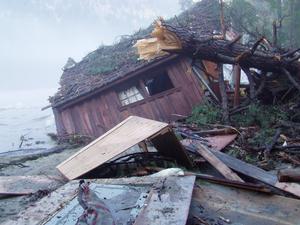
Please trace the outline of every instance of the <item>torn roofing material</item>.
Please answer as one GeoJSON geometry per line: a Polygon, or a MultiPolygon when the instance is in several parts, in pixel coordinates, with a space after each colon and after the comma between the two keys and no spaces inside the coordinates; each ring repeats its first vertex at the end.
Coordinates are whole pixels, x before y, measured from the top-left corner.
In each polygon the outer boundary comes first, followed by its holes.
{"type": "Polygon", "coordinates": [[[156,121],[135,116],[131,116],[126,119],[104,134],[56,167],[65,177],[71,180],[77,178],[94,169],[124,152],[131,147],[146,139],[153,140],[154,145],[159,152],[163,155],[173,157],[183,164],[187,166],[191,165],[190,161],[184,150],[167,123],[164,123],[156,121]],[[160,142],[162,135],[164,140],[167,139],[167,141],[160,142]],[[165,146],[166,143],[169,146],[165,146]]]}

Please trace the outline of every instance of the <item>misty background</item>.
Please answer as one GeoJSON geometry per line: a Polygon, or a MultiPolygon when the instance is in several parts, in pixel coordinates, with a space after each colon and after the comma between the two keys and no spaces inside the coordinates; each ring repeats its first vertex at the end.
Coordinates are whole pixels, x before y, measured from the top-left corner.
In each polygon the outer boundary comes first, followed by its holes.
{"type": "Polygon", "coordinates": [[[131,34],[140,29],[148,26],[158,17],[170,18],[182,11],[182,2],[192,2],[192,0],[83,0],[0,0],[0,80],[0,152],[31,148],[47,148],[55,146],[46,133],[55,133],[55,124],[51,108],[41,111],[42,107],[49,105],[48,97],[53,95],[57,91],[62,69],[69,56],[77,62],[100,46],[113,44],[119,40],[121,36],[131,34]]]}
{"type": "MultiPolygon", "coordinates": [[[[54,94],[58,87],[59,79],[62,73],[61,69],[70,56],[78,62],[87,54],[102,45],[114,44],[121,35],[131,34],[141,28],[149,26],[159,15],[168,18],[179,13],[181,9],[178,1],[174,0],[63,0],[0,0],[0,25],[1,29],[0,42],[0,65],[1,71],[0,96],[0,107],[16,105],[38,105],[43,99],[47,100],[48,96],[54,94]]],[[[44,101],[45,105],[49,103],[44,101]]]]}

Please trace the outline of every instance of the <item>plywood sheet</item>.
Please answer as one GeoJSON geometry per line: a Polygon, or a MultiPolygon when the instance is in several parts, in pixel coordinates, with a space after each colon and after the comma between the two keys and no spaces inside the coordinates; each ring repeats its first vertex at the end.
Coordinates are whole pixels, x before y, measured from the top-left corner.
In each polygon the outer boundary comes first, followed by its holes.
{"type": "Polygon", "coordinates": [[[185,225],[187,220],[191,201],[194,184],[195,180],[195,176],[178,177],[172,176],[171,177],[163,178],[151,191],[147,200],[147,202],[141,213],[140,213],[135,221],[134,225],[149,225],[155,224],[160,225],[168,224],[181,225],[185,225]]]}
{"type": "Polygon", "coordinates": [[[91,143],[69,158],[56,167],[64,176],[66,176],[69,180],[77,178],[111,159],[119,155],[125,151],[129,148],[150,137],[158,133],[169,126],[167,125],[169,124],[156,121],[134,116],[131,116],[107,132],[91,143]]]}
{"type": "Polygon", "coordinates": [[[60,177],[52,176],[44,176],[40,175],[42,176],[0,176],[0,195],[25,195],[37,192],[39,190],[52,190],[58,187],[58,186],[62,181],[60,177]]]}

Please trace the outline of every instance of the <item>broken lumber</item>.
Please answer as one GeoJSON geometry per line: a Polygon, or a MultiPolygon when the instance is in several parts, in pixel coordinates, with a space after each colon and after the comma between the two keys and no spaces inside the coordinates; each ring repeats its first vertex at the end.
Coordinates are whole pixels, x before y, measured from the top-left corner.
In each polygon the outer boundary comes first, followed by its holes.
{"type": "Polygon", "coordinates": [[[237,130],[230,128],[224,128],[220,129],[216,129],[208,130],[196,131],[192,132],[199,135],[204,135],[202,136],[209,135],[225,135],[234,134],[238,133],[237,130]]]}
{"type": "Polygon", "coordinates": [[[265,150],[264,152],[264,156],[266,160],[268,160],[270,155],[271,151],[279,138],[281,133],[281,129],[279,128],[278,128],[275,133],[275,135],[274,135],[271,143],[267,145],[265,150]]]}
{"type": "Polygon", "coordinates": [[[195,146],[197,150],[198,153],[204,158],[215,168],[223,175],[226,179],[234,181],[244,182],[239,176],[228,167],[212,153],[209,149],[200,143],[196,141],[192,141],[192,143],[191,144],[195,146]]]}
{"type": "Polygon", "coordinates": [[[300,169],[298,168],[296,169],[287,169],[279,170],[277,174],[278,181],[283,182],[300,182],[300,169]]]}
{"type": "Polygon", "coordinates": [[[237,134],[231,134],[227,135],[217,135],[203,138],[206,140],[208,140],[209,146],[214,150],[221,151],[223,149],[233,141],[237,136],[237,134]]]}
{"type": "Polygon", "coordinates": [[[234,181],[222,178],[218,178],[207,174],[202,174],[189,172],[185,172],[185,175],[192,175],[196,176],[196,179],[199,179],[204,180],[209,182],[223,185],[242,189],[254,191],[266,193],[271,193],[271,190],[263,185],[259,184],[256,184],[245,182],[234,181]]]}
{"type": "Polygon", "coordinates": [[[94,169],[123,153],[130,148],[147,139],[151,141],[161,155],[176,159],[178,163],[184,166],[190,167],[191,163],[189,158],[185,151],[168,124],[135,116],[130,116],[98,138],[86,146],[63,162],[56,167],[64,176],[70,180],[83,176],[94,169]]]}
{"type": "Polygon", "coordinates": [[[300,197],[300,185],[295,183],[293,183],[279,182],[276,176],[271,174],[264,170],[252,165],[235,158],[228,155],[224,153],[216,151],[210,151],[218,158],[229,167],[234,170],[249,177],[253,178],[262,182],[270,185],[282,190],[290,193],[298,197],[300,197]]]}
{"type": "MultiPolygon", "coordinates": [[[[255,179],[264,183],[272,186],[284,191],[292,194],[298,197],[300,197],[300,185],[296,183],[279,182],[276,176],[276,175],[271,174],[266,171],[255,166],[242,161],[238,159],[221,152],[220,151],[208,150],[220,160],[227,166],[233,170],[244,175],[255,179]]],[[[198,149],[198,146],[192,145],[187,141],[191,141],[189,140],[183,140],[187,142],[182,141],[183,145],[187,147],[188,148],[193,149],[193,151],[198,149]]],[[[194,140],[195,143],[198,140],[194,140]]]]}

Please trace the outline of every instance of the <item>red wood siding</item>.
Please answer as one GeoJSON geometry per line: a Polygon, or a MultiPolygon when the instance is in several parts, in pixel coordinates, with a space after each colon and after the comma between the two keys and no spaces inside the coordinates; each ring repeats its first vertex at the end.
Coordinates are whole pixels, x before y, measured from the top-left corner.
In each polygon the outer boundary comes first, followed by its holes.
{"type": "Polygon", "coordinates": [[[137,80],[147,77],[156,72],[154,69],[147,73],[137,76],[130,81],[124,81],[124,83],[106,90],[78,104],[73,105],[63,109],[54,109],[58,135],[71,134],[81,134],[95,137],[99,136],[126,118],[130,115],[135,115],[151,119],[168,122],[174,118],[173,114],[189,115],[193,107],[201,102],[202,96],[202,91],[199,82],[194,74],[190,73],[189,65],[186,59],[177,59],[161,68],[157,68],[166,70],[173,84],[174,88],[152,96],[147,96],[143,92],[145,99],[126,106],[121,106],[117,93],[120,87],[126,85],[126,83],[142,83],[137,80]]]}

